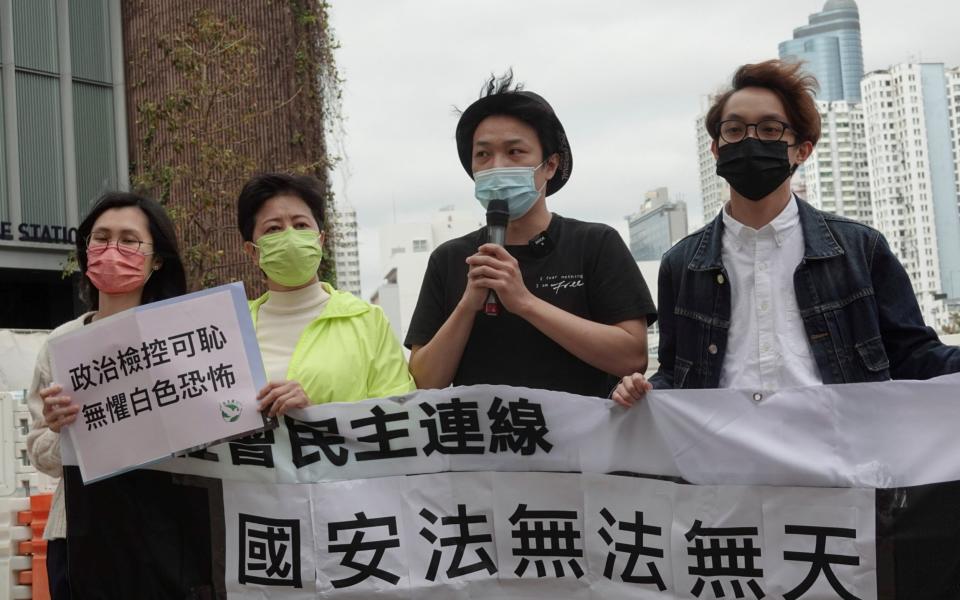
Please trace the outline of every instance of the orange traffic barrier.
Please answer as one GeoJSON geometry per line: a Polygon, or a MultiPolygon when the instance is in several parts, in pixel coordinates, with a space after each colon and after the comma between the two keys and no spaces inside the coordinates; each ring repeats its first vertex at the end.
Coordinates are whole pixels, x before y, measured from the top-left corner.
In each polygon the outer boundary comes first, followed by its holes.
{"type": "Polygon", "coordinates": [[[47,541],[42,538],[48,518],[52,499],[52,494],[42,494],[30,497],[30,509],[17,512],[17,523],[31,528],[31,539],[19,541],[17,545],[17,555],[31,556],[31,568],[19,571],[15,576],[18,585],[27,586],[32,586],[32,600],[50,600],[48,575],[46,569],[47,541]]]}
{"type": "Polygon", "coordinates": [[[33,600],[50,600],[48,572],[46,568],[47,548],[47,541],[42,538],[47,522],[52,500],[52,494],[35,495],[30,497],[31,509],[31,519],[30,524],[32,532],[32,572],[29,572],[31,576],[33,589],[33,600]]]}

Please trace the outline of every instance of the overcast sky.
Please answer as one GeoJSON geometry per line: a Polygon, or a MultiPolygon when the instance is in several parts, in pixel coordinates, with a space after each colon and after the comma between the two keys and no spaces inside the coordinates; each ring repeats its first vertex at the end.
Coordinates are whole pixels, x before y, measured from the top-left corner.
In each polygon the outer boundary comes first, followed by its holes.
{"type": "MultiPolygon", "coordinates": [[[[808,14],[822,10],[824,0],[680,0],[655,2],[641,0],[332,0],[331,20],[341,47],[335,54],[343,78],[344,160],[334,179],[336,198],[357,208],[364,298],[369,298],[382,279],[377,228],[385,224],[429,220],[436,209],[449,204],[483,214],[473,195],[473,185],[457,159],[453,134],[457,119],[452,107],[464,108],[477,98],[484,77],[512,66],[518,79],[550,101],[568,134],[575,163],[570,180],[563,190],[548,198],[548,208],[566,216],[608,223],[626,232],[624,216],[636,211],[643,192],[662,185],[687,202],[691,228],[702,224],[694,121],[706,96],[724,85],[738,65],[777,57],[778,42],[791,38],[793,28],[807,23],[808,14]]],[[[883,69],[894,63],[920,60],[960,66],[960,2],[953,0],[859,0],[865,70],[883,69]]]]}

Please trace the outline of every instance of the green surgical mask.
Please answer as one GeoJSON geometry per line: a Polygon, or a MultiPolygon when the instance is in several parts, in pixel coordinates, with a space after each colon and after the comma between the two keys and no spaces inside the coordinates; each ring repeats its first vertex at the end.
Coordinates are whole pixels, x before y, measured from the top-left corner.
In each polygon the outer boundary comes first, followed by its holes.
{"type": "Polygon", "coordinates": [[[291,227],[282,231],[261,236],[255,244],[259,249],[259,265],[269,279],[283,286],[295,287],[305,284],[317,273],[322,257],[322,248],[320,244],[318,232],[310,229],[297,230],[291,227]]]}

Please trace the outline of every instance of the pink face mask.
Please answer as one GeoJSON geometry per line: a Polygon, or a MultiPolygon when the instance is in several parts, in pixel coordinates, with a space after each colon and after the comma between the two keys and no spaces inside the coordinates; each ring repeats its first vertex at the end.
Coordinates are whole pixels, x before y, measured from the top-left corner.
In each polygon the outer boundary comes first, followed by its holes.
{"type": "Polygon", "coordinates": [[[120,294],[134,291],[146,282],[142,271],[147,257],[138,251],[128,255],[121,253],[115,245],[110,245],[100,251],[94,251],[88,250],[88,261],[86,274],[97,289],[102,292],[109,294],[120,294]]]}

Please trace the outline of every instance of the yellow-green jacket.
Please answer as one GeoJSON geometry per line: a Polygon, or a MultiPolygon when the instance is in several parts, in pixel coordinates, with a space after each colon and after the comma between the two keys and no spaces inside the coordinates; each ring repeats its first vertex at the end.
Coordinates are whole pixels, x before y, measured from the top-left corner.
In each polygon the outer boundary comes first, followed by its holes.
{"type": "MultiPolygon", "coordinates": [[[[287,372],[287,380],[298,381],[313,403],[344,402],[406,394],[416,388],[400,345],[380,307],[371,305],[348,293],[336,290],[326,283],[320,283],[330,296],[323,311],[303,331],[294,350],[287,372]]],[[[256,328],[259,308],[270,297],[268,292],[250,303],[251,317],[256,328]]]]}

